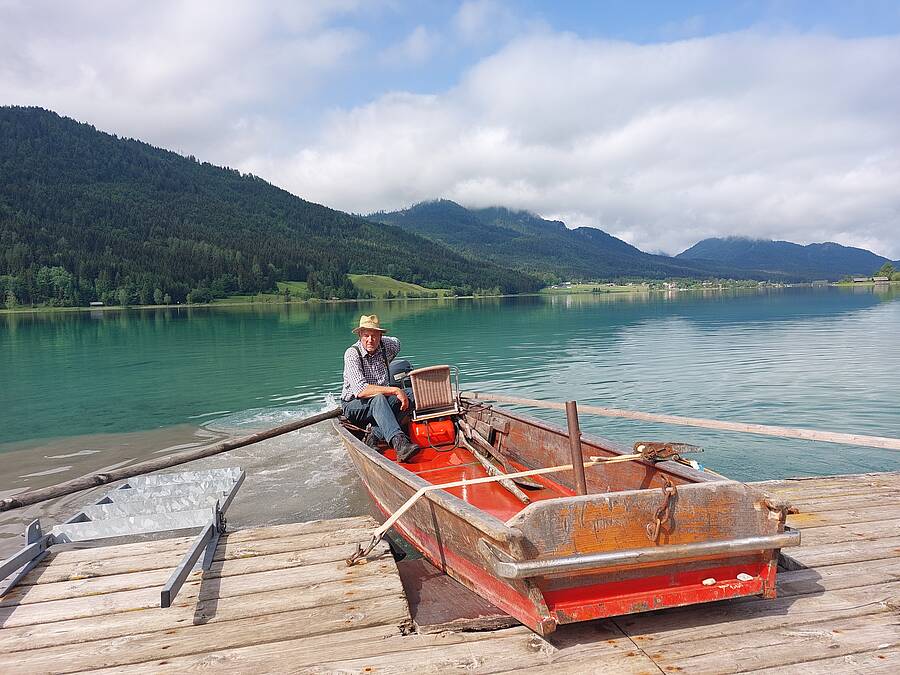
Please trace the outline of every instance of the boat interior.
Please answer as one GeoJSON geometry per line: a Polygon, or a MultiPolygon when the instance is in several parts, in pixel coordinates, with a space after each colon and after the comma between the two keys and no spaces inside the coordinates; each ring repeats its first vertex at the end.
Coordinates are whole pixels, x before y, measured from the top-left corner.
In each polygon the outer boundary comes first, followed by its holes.
{"type": "MultiPolygon", "coordinates": [[[[687,444],[638,441],[631,452],[613,443],[581,435],[574,404],[567,408],[566,429],[493,407],[478,399],[461,397],[452,385],[452,368],[444,364],[393,375],[405,386],[408,380],[416,404],[404,426],[420,450],[401,464],[394,450],[383,443],[375,449],[388,460],[472,506],[476,511],[458,510],[446,502],[440,507],[446,518],[439,530],[429,530],[435,512],[424,510],[405,524],[438,564],[456,551],[443,547],[443,535],[466,542],[453,564],[467,569],[471,584],[481,589],[500,577],[511,585],[490,595],[499,607],[511,597],[526,597],[555,623],[562,623],[747,595],[774,597],[777,548],[799,543],[799,537],[785,531],[786,506],[745,485],[688,464],[678,453],[696,448],[687,444]],[[493,535],[491,518],[478,521],[478,513],[495,517],[514,535],[493,535]],[[495,580],[477,569],[486,564],[495,580]],[[572,468],[584,464],[583,478],[572,468]],[[508,596],[510,587],[526,595],[508,596]],[[480,557],[467,559],[475,547],[480,557]]],[[[512,604],[507,610],[539,630],[552,630],[512,604]]],[[[362,441],[367,430],[349,427],[344,427],[362,441]]],[[[409,497],[417,489],[409,484],[409,497]]]]}
{"type": "MultiPolygon", "coordinates": [[[[497,411],[480,402],[461,399],[452,381],[452,367],[445,365],[403,370],[405,362],[401,361],[399,371],[394,374],[397,381],[412,388],[416,407],[402,423],[403,428],[421,449],[406,462],[398,462],[395,450],[382,441],[376,448],[383,456],[434,485],[473,480],[501,473],[510,473],[571,464],[567,433],[563,430],[524,421],[509,413],[497,411]]],[[[447,492],[506,523],[530,503],[577,495],[572,470],[563,471],[517,479],[458,486],[446,488],[447,492]]],[[[677,484],[704,480],[702,474],[684,466],[685,472],[660,471],[652,463],[628,462],[588,468],[586,475],[588,493],[603,493],[637,489],[664,487],[668,479],[677,484]]],[[[616,458],[626,452],[622,449],[585,442],[585,460],[590,454],[616,458]]],[[[359,438],[364,438],[364,430],[349,428],[359,438]]]]}

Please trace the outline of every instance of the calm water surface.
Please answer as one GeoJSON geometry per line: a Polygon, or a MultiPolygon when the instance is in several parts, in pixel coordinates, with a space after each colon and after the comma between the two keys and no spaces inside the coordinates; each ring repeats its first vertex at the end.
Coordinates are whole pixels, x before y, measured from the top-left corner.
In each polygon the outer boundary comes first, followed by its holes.
{"type": "MultiPolygon", "coordinates": [[[[441,301],[403,301],[332,305],[291,305],[0,316],[0,495],[52,483],[105,467],[116,466],[220,434],[242,434],[329,407],[340,390],[341,352],[355,339],[350,332],[360,311],[375,313],[403,342],[403,354],[417,366],[451,362],[460,368],[463,388],[654,412],[900,437],[900,296],[894,291],[828,289],[778,289],[748,293],[614,294],[441,301]]],[[[251,473],[233,509],[242,523],[342,515],[365,509],[350,465],[326,424],[204,462],[205,466],[243,465],[251,473]]],[[[679,440],[703,445],[702,463],[741,480],[900,469],[900,453],[581,416],[582,430],[629,444],[636,440],[679,440]]],[[[44,516],[71,513],[86,497],[82,494],[43,509],[44,516]]],[[[14,533],[26,513],[0,520],[0,537],[14,533]]],[[[564,425],[562,413],[529,409],[528,413],[564,425]]]]}

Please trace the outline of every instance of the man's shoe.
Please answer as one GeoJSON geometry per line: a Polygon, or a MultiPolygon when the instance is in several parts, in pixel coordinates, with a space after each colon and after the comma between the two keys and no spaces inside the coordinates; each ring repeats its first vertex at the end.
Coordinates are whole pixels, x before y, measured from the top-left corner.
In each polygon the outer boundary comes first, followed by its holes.
{"type": "Polygon", "coordinates": [[[363,437],[363,442],[368,446],[374,449],[378,450],[379,438],[375,435],[372,424],[368,424],[366,428],[363,437]]]}
{"type": "Polygon", "coordinates": [[[410,459],[420,450],[419,446],[412,442],[410,440],[404,433],[398,433],[392,440],[392,445],[397,453],[398,462],[406,462],[410,459]]]}

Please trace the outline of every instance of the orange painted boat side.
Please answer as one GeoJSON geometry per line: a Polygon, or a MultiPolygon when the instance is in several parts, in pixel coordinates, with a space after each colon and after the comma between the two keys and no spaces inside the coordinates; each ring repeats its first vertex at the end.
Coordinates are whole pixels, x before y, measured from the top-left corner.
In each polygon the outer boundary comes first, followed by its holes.
{"type": "MultiPolygon", "coordinates": [[[[552,632],[558,624],[749,595],[774,597],[777,549],[767,548],[731,553],[697,554],[660,562],[641,562],[581,567],[565,573],[554,571],[557,563],[631,551],[669,552],[684,547],[784,533],[783,508],[746,486],[666,461],[656,465],[635,462],[606,465],[588,474],[588,496],[575,496],[570,477],[563,474],[534,478],[544,487],[524,490],[532,502],[527,506],[496,482],[429,492],[398,521],[394,528],[436,566],[541,634],[552,632]],[[671,521],[662,524],[658,541],[649,541],[645,526],[661,504],[666,478],[679,486],[671,521]],[[505,561],[521,566],[550,563],[549,573],[527,572],[525,577],[509,576],[505,561]]],[[[377,509],[386,516],[394,512],[421,487],[487,476],[486,470],[468,449],[454,445],[423,449],[408,463],[398,464],[393,449],[380,455],[335,421],[337,429],[377,509]]],[[[505,432],[491,435],[494,448],[514,470],[567,464],[568,442],[565,430],[499,410],[484,408],[463,413],[470,424],[492,425],[505,432]]],[[[583,437],[584,453],[614,456],[626,452],[608,441],[583,437]]]]}

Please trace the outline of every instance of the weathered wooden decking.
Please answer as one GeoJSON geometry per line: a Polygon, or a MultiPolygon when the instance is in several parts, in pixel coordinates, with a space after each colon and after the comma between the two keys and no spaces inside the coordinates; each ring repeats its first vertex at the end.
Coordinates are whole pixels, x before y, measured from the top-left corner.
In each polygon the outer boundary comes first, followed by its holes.
{"type": "Polygon", "coordinates": [[[342,562],[358,541],[365,541],[374,523],[366,517],[304,523],[233,532],[221,541],[215,564],[202,580],[195,571],[170,609],[159,609],[159,590],[188,546],[189,538],[55,553],[0,603],[0,673],[69,672],[107,669],[111,672],[161,672],[211,669],[244,672],[507,672],[589,673],[772,672],[900,672],[900,473],[768,482],[760,486],[792,501],[804,511],[788,520],[803,531],[803,546],[787,551],[799,568],[780,573],[778,600],[744,599],[565,626],[546,641],[522,627],[479,633],[407,634],[411,619],[394,561],[386,551],[367,564],[349,568],[342,562]]]}

